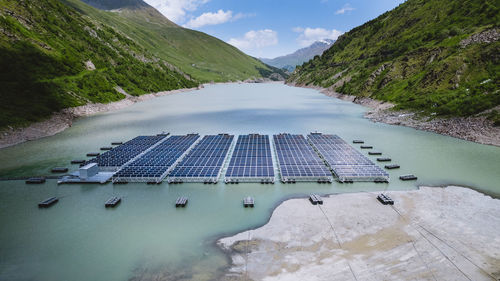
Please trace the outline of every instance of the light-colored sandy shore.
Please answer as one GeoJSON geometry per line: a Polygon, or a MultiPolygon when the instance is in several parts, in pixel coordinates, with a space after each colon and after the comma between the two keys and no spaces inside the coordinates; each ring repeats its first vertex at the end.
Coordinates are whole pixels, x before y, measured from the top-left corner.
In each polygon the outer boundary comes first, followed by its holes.
{"type": "Polygon", "coordinates": [[[257,229],[243,232],[231,237],[221,239],[217,242],[231,254],[233,264],[225,276],[226,280],[398,280],[500,280],[500,201],[470,189],[459,187],[423,187],[413,191],[393,191],[387,192],[395,201],[394,207],[380,204],[376,199],[376,193],[359,193],[334,195],[324,199],[324,204],[314,206],[306,199],[291,199],[278,206],[267,224],[257,229]]]}
{"type": "MultiPolygon", "coordinates": [[[[413,112],[407,111],[399,111],[393,110],[394,104],[388,102],[384,102],[368,98],[346,95],[338,93],[333,90],[315,86],[307,86],[290,83],[288,85],[292,86],[316,89],[325,95],[343,100],[353,102],[362,105],[371,109],[370,111],[366,112],[365,117],[375,122],[380,122],[393,125],[399,125],[436,133],[453,137],[484,144],[500,146],[500,127],[493,126],[493,122],[487,119],[484,113],[476,116],[464,117],[443,118],[437,117],[421,117],[413,112]]],[[[498,106],[495,110],[500,110],[498,106]]]]}
{"type": "Polygon", "coordinates": [[[51,118],[43,121],[34,123],[29,126],[24,128],[8,129],[0,132],[0,149],[28,141],[39,139],[44,137],[51,136],[63,131],[71,126],[73,122],[76,118],[83,117],[98,113],[117,110],[127,107],[135,103],[151,99],[151,98],[196,90],[204,87],[202,86],[195,88],[189,88],[166,91],[137,96],[131,96],[119,89],[116,89],[123,93],[127,97],[119,101],[106,104],[92,103],[81,106],[71,108],[67,108],[59,112],[53,114],[51,118]]]}

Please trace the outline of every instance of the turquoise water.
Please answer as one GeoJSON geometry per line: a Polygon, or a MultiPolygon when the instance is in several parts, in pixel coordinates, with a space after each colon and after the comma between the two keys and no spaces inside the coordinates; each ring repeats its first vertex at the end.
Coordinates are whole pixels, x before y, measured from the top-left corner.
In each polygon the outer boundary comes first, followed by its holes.
{"type": "Polygon", "coordinates": [[[85,154],[117,140],[125,141],[139,135],[155,134],[164,131],[179,134],[194,132],[205,134],[223,133],[244,134],[256,132],[270,134],[285,132],[306,134],[312,131],[337,134],[348,141],[359,137],[401,165],[401,170],[390,171],[391,184],[358,183],[352,184],[324,184],[308,183],[263,185],[259,184],[217,185],[192,184],[170,185],[164,183],[160,185],[132,184],[122,185],[58,185],[52,179],[43,185],[27,185],[22,181],[0,181],[0,280],[152,280],[159,277],[169,280],[215,280],[228,264],[228,258],[213,244],[217,237],[234,233],[264,224],[275,206],[287,198],[306,195],[311,192],[326,193],[414,189],[419,185],[438,185],[455,184],[469,186],[492,195],[500,195],[500,148],[477,144],[408,128],[370,122],[362,117],[366,109],[358,105],[327,97],[314,90],[290,87],[280,84],[230,84],[209,86],[202,90],[155,98],[118,111],[101,114],[79,120],[69,129],[58,135],[0,150],[0,177],[47,174],[52,166],[68,166],[69,160],[83,158],[85,154]],[[50,196],[61,196],[60,202],[51,208],[40,210],[35,204],[50,196]],[[123,196],[123,201],[117,209],[107,210],[102,205],[112,195],[123,196]],[[246,209],[241,206],[241,199],[248,194],[256,198],[256,209],[246,209]],[[175,209],[173,202],[180,195],[189,196],[189,206],[185,209],[175,209]],[[419,178],[417,182],[401,182],[396,177],[406,173],[415,173],[419,178]]]}

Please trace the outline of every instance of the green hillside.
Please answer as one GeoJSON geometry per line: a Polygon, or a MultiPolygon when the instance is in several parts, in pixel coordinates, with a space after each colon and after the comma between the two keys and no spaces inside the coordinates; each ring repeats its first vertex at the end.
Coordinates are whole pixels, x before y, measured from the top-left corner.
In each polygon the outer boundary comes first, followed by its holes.
{"type": "Polygon", "coordinates": [[[94,20],[98,20],[111,26],[122,32],[157,56],[167,61],[202,82],[213,81],[217,82],[242,80],[252,77],[267,76],[270,72],[275,71],[258,60],[243,53],[236,48],[216,38],[200,32],[180,27],[170,21],[153,8],[141,1],[135,0],[125,1],[120,9],[116,10],[120,6],[116,4],[117,0],[61,0],[94,20]],[[113,11],[98,10],[82,2],[95,3],[99,6],[105,6],[114,7],[113,11]]]}
{"type": "Polygon", "coordinates": [[[69,107],[81,105],[91,102],[105,103],[121,99],[125,97],[114,89],[117,84],[133,96],[151,92],[188,87],[195,87],[198,83],[187,79],[180,73],[170,70],[165,62],[157,59],[141,46],[108,26],[83,17],[74,10],[56,0],[19,1],[15,0],[0,0],[0,128],[8,126],[22,126],[46,118],[56,111],[69,107]],[[86,67],[86,61],[91,61],[96,68],[86,67]]]}
{"type": "Polygon", "coordinates": [[[467,116],[487,110],[500,104],[500,48],[499,35],[500,13],[497,0],[409,0],[394,9],[360,26],[341,36],[332,47],[319,56],[299,67],[289,80],[299,84],[329,87],[341,93],[352,95],[369,97],[395,103],[399,109],[409,109],[428,114],[434,114],[446,116],[467,116]]]}
{"type": "Polygon", "coordinates": [[[110,12],[96,9],[78,0],[42,0],[32,1],[0,0],[0,99],[0,129],[10,126],[19,127],[48,118],[53,113],[65,108],[92,103],[106,103],[119,100],[125,97],[115,89],[118,85],[131,95],[139,95],[147,93],[198,86],[200,82],[242,80],[253,77],[267,77],[277,70],[241,52],[235,48],[211,36],[177,26],[141,0],[85,0],[104,9],[120,9],[110,12]]]}

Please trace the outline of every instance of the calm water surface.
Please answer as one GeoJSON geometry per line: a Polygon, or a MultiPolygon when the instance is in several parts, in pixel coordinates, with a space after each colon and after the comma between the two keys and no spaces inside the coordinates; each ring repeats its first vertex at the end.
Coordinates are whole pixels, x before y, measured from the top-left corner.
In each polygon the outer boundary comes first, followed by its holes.
{"type": "Polygon", "coordinates": [[[97,115],[79,120],[69,129],[58,135],[0,150],[0,177],[47,174],[50,168],[56,166],[67,166],[70,160],[84,157],[87,152],[95,151],[115,140],[127,140],[139,135],[155,134],[164,131],[179,134],[194,132],[205,134],[223,133],[242,134],[257,132],[267,134],[285,132],[306,134],[312,131],[337,134],[349,142],[359,137],[401,165],[401,170],[391,172],[391,184],[358,183],[352,184],[320,184],[308,183],[263,185],[259,184],[217,185],[192,184],[170,185],[164,183],[157,186],[143,184],[111,185],[57,185],[54,180],[42,185],[27,185],[20,181],[0,181],[0,280],[145,280],[159,278],[181,280],[214,280],[228,264],[227,257],[213,244],[217,238],[264,224],[277,204],[287,198],[306,195],[311,192],[330,193],[365,191],[414,189],[419,185],[435,185],[456,184],[469,186],[493,195],[500,195],[500,148],[482,145],[412,129],[370,122],[362,117],[367,108],[324,96],[314,90],[290,87],[280,84],[231,84],[209,86],[202,90],[161,97],[136,104],[123,110],[97,115]],[[37,208],[37,202],[51,196],[60,196],[60,202],[51,208],[42,210],[37,208]],[[103,204],[112,194],[124,197],[121,206],[112,210],[106,210],[103,204]],[[241,207],[241,198],[250,194],[256,198],[256,209],[246,209],[241,207]],[[189,206],[185,209],[175,209],[173,202],[180,195],[189,196],[189,206]],[[415,173],[420,179],[416,182],[401,182],[396,178],[403,173],[415,173]]]}

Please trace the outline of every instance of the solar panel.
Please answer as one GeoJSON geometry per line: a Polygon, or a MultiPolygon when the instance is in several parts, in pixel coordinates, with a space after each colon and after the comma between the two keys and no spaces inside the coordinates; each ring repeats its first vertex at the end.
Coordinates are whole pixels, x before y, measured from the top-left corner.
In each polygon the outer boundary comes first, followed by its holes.
{"type": "Polygon", "coordinates": [[[336,135],[324,135],[320,133],[312,133],[308,135],[308,139],[311,144],[327,163],[337,177],[339,181],[343,182],[350,181],[389,181],[389,174],[342,139],[336,135]]]}
{"type": "Polygon", "coordinates": [[[206,135],[183,159],[169,175],[169,182],[200,182],[213,183],[217,182],[224,163],[234,138],[234,135],[222,134],[217,135],[206,135]]]}
{"type": "Polygon", "coordinates": [[[171,136],[130,163],[121,168],[113,177],[114,182],[126,181],[133,182],[161,182],[164,178],[173,168],[178,161],[199,138],[199,134],[189,134],[187,135],[179,135],[171,136]]]}
{"type": "Polygon", "coordinates": [[[98,156],[87,161],[81,165],[86,165],[90,163],[97,163],[101,170],[115,171],[116,170],[154,145],[163,140],[167,136],[163,135],[159,135],[155,136],[139,136],[120,145],[98,156]]]}
{"type": "Polygon", "coordinates": [[[334,177],[321,159],[308,143],[306,139],[301,135],[279,134],[273,136],[275,150],[278,161],[278,165],[282,182],[307,181],[332,182],[334,177]]]}
{"type": "Polygon", "coordinates": [[[225,175],[225,179],[226,183],[233,182],[274,182],[274,171],[272,158],[269,139],[269,135],[250,134],[248,135],[240,135],[235,146],[230,162],[225,175]]]}

